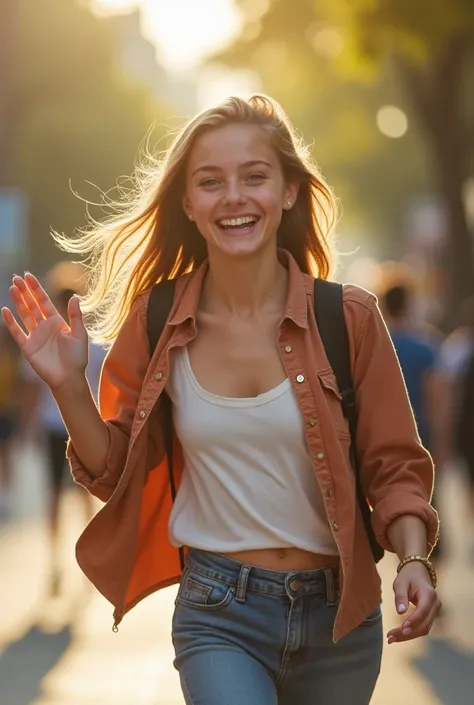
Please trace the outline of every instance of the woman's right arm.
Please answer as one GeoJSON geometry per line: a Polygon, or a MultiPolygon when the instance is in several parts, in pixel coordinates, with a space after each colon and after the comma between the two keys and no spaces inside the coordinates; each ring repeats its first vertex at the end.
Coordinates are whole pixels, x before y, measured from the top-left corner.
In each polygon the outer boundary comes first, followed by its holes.
{"type": "Polygon", "coordinates": [[[106,424],[102,419],[96,406],[86,380],[85,372],[88,360],[88,337],[82,319],[79,303],[76,297],[72,297],[68,305],[69,325],[60,314],[36,278],[29,273],[23,278],[15,276],[10,291],[17,313],[27,332],[22,329],[9,308],[2,309],[3,319],[24,356],[35,372],[50,388],[81,461],[93,477],[100,477],[104,472],[106,459],[109,451],[110,439],[106,424]]]}
{"type": "Polygon", "coordinates": [[[135,302],[103,364],[99,388],[99,411],[97,411],[89,387],[82,381],[54,392],[70,434],[67,453],[74,479],[101,500],[107,501],[112,495],[125,467],[131,431],[143,384],[149,365],[150,359],[146,325],[147,295],[141,295],[135,302]],[[73,418],[68,422],[68,414],[74,414],[73,418]],[[98,414],[99,424],[93,422],[98,414]],[[98,446],[94,452],[94,443],[98,446]]]}
{"type": "Polygon", "coordinates": [[[51,390],[69,434],[71,443],[80,462],[94,481],[105,475],[111,440],[106,422],[102,419],[94,400],[85,375],[76,379],[71,379],[60,388],[51,390]]]}
{"type": "Polygon", "coordinates": [[[33,369],[50,388],[62,415],[70,436],[67,453],[75,480],[105,502],[111,496],[123,470],[133,420],[144,377],[149,363],[149,354],[144,323],[146,308],[145,300],[141,297],[134,305],[106,359],[102,372],[99,411],[95,403],[86,379],[85,372],[88,360],[88,340],[77,298],[72,297],[68,308],[69,326],[63,319],[35,277],[28,273],[24,279],[15,276],[10,292],[19,316],[28,332],[22,329],[9,309],[2,309],[2,314],[10,332],[33,369]]]}

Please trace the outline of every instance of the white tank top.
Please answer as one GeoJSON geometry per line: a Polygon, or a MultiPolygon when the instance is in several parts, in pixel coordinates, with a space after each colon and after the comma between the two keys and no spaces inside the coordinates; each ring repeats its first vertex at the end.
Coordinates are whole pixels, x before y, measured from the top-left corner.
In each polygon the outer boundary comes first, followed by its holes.
{"type": "Polygon", "coordinates": [[[267,392],[251,398],[231,398],[216,396],[203,389],[194,376],[186,347],[174,351],[167,391],[172,401],[174,426],[183,449],[184,459],[183,475],[172,510],[169,523],[169,539],[174,546],[187,546],[214,552],[225,553],[247,550],[292,547],[327,555],[337,555],[337,547],[329,525],[305,439],[302,419],[289,379],[267,392]]]}

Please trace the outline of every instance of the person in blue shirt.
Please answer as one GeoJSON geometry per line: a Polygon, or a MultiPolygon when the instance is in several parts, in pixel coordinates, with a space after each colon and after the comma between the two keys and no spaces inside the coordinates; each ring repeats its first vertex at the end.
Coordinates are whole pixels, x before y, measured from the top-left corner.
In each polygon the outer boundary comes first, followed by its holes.
{"type": "MultiPolygon", "coordinates": [[[[436,461],[435,449],[438,432],[437,425],[441,416],[436,414],[438,385],[437,380],[437,363],[438,351],[434,335],[429,333],[427,328],[415,324],[412,319],[412,299],[413,293],[407,285],[399,284],[390,287],[384,294],[381,301],[386,321],[401,367],[422,444],[429,450],[436,461]]],[[[439,560],[441,555],[439,540],[432,554],[432,559],[439,560]]],[[[433,505],[437,502],[433,496],[433,505]]]]}

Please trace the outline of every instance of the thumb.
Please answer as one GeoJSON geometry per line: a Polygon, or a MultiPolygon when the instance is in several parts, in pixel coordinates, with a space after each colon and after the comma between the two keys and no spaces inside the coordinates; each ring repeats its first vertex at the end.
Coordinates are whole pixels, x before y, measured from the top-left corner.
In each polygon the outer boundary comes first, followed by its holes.
{"type": "Polygon", "coordinates": [[[87,339],[87,333],[83,322],[82,313],[80,306],[79,298],[75,295],[71,297],[68,303],[68,315],[72,336],[79,339],[87,339]]]}
{"type": "Polygon", "coordinates": [[[395,601],[395,606],[398,614],[402,614],[406,613],[409,604],[408,593],[408,585],[399,576],[394,585],[395,601]]]}

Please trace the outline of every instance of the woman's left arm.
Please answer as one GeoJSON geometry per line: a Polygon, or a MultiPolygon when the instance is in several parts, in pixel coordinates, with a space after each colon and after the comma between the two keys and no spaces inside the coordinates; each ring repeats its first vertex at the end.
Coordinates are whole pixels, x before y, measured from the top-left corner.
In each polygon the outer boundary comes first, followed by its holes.
{"type": "Polygon", "coordinates": [[[390,526],[399,516],[410,515],[418,517],[426,526],[426,543],[421,553],[427,557],[436,543],[438,532],[438,515],[430,504],[434,481],[434,469],[431,457],[420,441],[399,363],[389,334],[377,305],[375,297],[353,286],[345,286],[344,290],[346,323],[350,333],[353,379],[356,394],[357,422],[356,448],[360,467],[360,480],[362,489],[372,508],[372,524],[377,541],[386,551],[397,552],[387,531],[390,526]]]}
{"type": "MultiPolygon", "coordinates": [[[[390,336],[377,305],[375,297],[352,286],[345,288],[345,309],[346,321],[350,334],[353,373],[358,418],[356,445],[360,468],[361,486],[372,507],[372,524],[377,540],[384,549],[397,553],[401,560],[409,555],[428,557],[437,540],[438,530],[438,516],[430,504],[434,478],[433,460],[420,442],[402,373],[390,336]]],[[[397,601],[407,609],[409,601],[421,606],[412,613],[410,633],[389,634],[390,642],[422,635],[426,620],[425,597],[435,610],[435,595],[426,566],[420,563],[410,563],[401,570],[394,583],[397,601]]]]}

